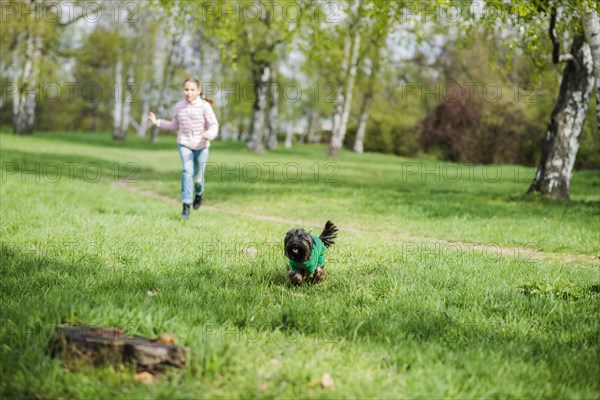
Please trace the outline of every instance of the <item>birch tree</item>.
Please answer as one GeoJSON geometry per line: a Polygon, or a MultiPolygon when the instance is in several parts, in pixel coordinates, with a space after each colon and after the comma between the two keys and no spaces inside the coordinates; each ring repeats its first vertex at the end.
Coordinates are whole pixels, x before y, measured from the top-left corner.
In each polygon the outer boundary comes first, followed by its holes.
{"type": "Polygon", "coordinates": [[[354,0],[351,4],[348,10],[349,15],[347,19],[346,35],[344,41],[344,55],[343,55],[340,85],[337,102],[335,104],[332,118],[333,122],[333,126],[331,140],[328,149],[328,155],[333,156],[339,155],[343,142],[346,133],[356,75],[358,58],[362,36],[360,25],[363,8],[359,0],[354,0]]]}
{"type": "Polygon", "coordinates": [[[3,56],[10,56],[11,62],[12,82],[14,86],[13,97],[13,133],[20,135],[33,133],[39,90],[40,75],[42,62],[50,56],[61,57],[60,41],[55,39],[64,34],[67,27],[81,19],[84,15],[79,7],[73,7],[72,12],[64,13],[57,6],[56,2],[43,0],[20,0],[2,4],[3,19],[1,31],[3,38],[6,34],[13,39],[7,49],[3,48],[3,56]]]}
{"type": "Polygon", "coordinates": [[[267,121],[268,145],[268,150],[273,150],[277,149],[278,139],[277,135],[279,122],[279,93],[276,75],[276,69],[275,67],[271,73],[270,81],[268,87],[268,92],[269,112],[267,121]]]}
{"type": "MultiPolygon", "coordinates": [[[[536,192],[555,198],[568,199],[570,195],[570,184],[575,160],[579,147],[579,141],[589,106],[591,92],[595,81],[598,86],[599,76],[598,55],[599,47],[598,4],[590,0],[544,1],[539,0],[533,1],[515,0],[508,2],[497,0],[487,2],[501,12],[501,17],[504,24],[512,24],[520,29],[530,39],[525,51],[533,55],[541,52],[544,47],[539,40],[541,26],[549,26],[548,31],[552,45],[551,55],[553,64],[565,64],[559,94],[548,124],[547,132],[542,146],[541,157],[533,180],[527,192],[532,193],[536,192]],[[562,41],[571,40],[570,51],[563,53],[561,49],[562,41]]],[[[498,22],[483,21],[488,28],[498,22]]]]}
{"type": "MultiPolygon", "coordinates": [[[[556,17],[556,9],[554,4],[550,11],[550,34],[553,45],[553,63],[566,62],[557,101],[551,116],[544,142],[540,162],[533,180],[527,193],[537,192],[557,198],[568,199],[570,195],[570,183],[584,123],[587,113],[592,89],[594,85],[594,80],[598,83],[598,76],[594,79],[594,73],[598,71],[598,57],[594,63],[591,48],[598,52],[598,42],[591,45],[587,42],[588,38],[592,40],[599,38],[598,26],[592,27],[589,9],[581,9],[582,28],[586,35],[580,34],[574,37],[570,52],[564,54],[560,54],[560,43],[555,31],[556,17]]],[[[597,22],[597,10],[595,13],[597,22]]]]}

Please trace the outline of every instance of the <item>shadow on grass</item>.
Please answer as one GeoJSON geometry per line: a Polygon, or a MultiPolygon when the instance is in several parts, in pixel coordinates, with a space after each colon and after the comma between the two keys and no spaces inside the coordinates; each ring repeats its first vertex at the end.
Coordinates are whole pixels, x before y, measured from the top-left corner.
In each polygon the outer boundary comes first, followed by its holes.
{"type": "MultiPolygon", "coordinates": [[[[217,165],[207,180],[213,202],[226,204],[230,198],[249,204],[254,202],[264,203],[265,199],[278,199],[293,198],[297,193],[316,198],[323,196],[332,201],[335,197],[352,198],[357,208],[376,214],[387,214],[397,206],[413,208],[424,217],[432,219],[444,219],[460,217],[477,219],[502,218],[514,218],[519,215],[530,217],[554,217],[567,213],[584,218],[600,214],[600,201],[582,200],[559,201],[536,196],[529,196],[522,194],[490,192],[483,186],[477,191],[465,192],[454,184],[446,183],[428,185],[420,182],[396,182],[392,180],[371,179],[359,185],[350,178],[339,179],[336,185],[315,184],[312,176],[307,175],[293,182],[278,177],[270,181],[250,181],[242,174],[228,177],[225,165],[217,165]],[[387,201],[374,202],[375,197],[387,201]]],[[[181,178],[179,170],[163,172],[130,163],[120,163],[94,157],[78,155],[55,155],[44,153],[10,150],[2,152],[2,180],[20,178],[23,183],[44,181],[52,183],[59,179],[67,179],[89,182],[115,182],[126,179],[146,189],[152,190],[153,182],[166,183],[171,187],[178,187],[181,178]]],[[[179,196],[179,191],[168,194],[176,200],[179,196]]],[[[76,140],[83,140],[81,135],[73,135],[76,140]]],[[[104,143],[106,138],[98,141],[104,143]]]]}

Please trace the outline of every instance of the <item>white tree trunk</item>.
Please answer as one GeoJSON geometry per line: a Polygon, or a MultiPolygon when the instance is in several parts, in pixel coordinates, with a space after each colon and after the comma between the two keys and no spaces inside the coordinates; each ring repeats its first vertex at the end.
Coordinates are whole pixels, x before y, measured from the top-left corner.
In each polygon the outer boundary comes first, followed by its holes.
{"type": "Polygon", "coordinates": [[[292,124],[289,124],[288,122],[286,132],[285,145],[284,145],[286,149],[290,149],[292,147],[293,137],[292,124]]]}
{"type": "Polygon", "coordinates": [[[333,106],[332,125],[332,131],[328,153],[331,155],[335,155],[339,154],[339,150],[343,144],[340,140],[340,132],[344,103],[345,94],[343,89],[344,79],[346,79],[349,73],[349,62],[352,39],[350,35],[346,35],[344,42],[344,46],[343,57],[341,65],[341,72],[344,78],[342,79],[338,88],[337,99],[333,106]]]}
{"type": "Polygon", "coordinates": [[[582,14],[582,25],[586,41],[590,47],[591,55],[593,62],[593,73],[595,81],[596,90],[595,94],[596,98],[596,120],[599,132],[600,130],[600,20],[597,9],[594,8],[592,4],[584,3],[582,14]]]}
{"type": "Polygon", "coordinates": [[[278,108],[279,96],[277,84],[276,79],[276,72],[273,68],[271,75],[270,81],[268,89],[269,97],[269,101],[268,130],[268,150],[274,150],[277,148],[278,138],[277,140],[278,120],[278,108]]]}
{"type": "Polygon", "coordinates": [[[364,153],[364,142],[366,134],[366,128],[370,113],[370,107],[373,101],[375,86],[375,82],[381,63],[381,49],[375,49],[369,74],[367,89],[362,102],[360,118],[355,140],[353,151],[360,154],[364,153]]]}
{"type": "Polygon", "coordinates": [[[579,140],[589,105],[589,98],[594,84],[593,73],[593,63],[589,46],[585,41],[583,36],[578,36],[574,40],[571,52],[574,59],[568,62],[564,70],[558,99],[552,115],[542,152],[542,157],[537,171],[528,193],[536,191],[557,198],[568,199],[573,168],[579,145],[579,140]]]}
{"type": "Polygon", "coordinates": [[[135,81],[134,70],[135,58],[130,65],[128,70],[127,79],[127,84],[123,88],[125,95],[123,103],[122,111],[121,132],[122,138],[124,138],[126,134],[129,127],[130,121],[130,115],[131,105],[133,100],[133,96],[135,81]]]}
{"type": "Polygon", "coordinates": [[[364,151],[364,138],[365,140],[367,122],[369,117],[370,109],[370,105],[372,101],[372,97],[368,96],[364,96],[361,107],[361,111],[358,129],[357,129],[355,141],[353,151],[361,155],[364,151]]]}
{"type": "Polygon", "coordinates": [[[20,98],[20,87],[21,83],[19,80],[19,73],[17,67],[19,64],[17,53],[16,51],[13,51],[12,58],[12,64],[15,69],[13,72],[13,79],[17,86],[17,89],[12,98],[12,104],[13,108],[12,112],[13,120],[13,127],[16,134],[16,123],[18,114],[20,98]]]}
{"type": "Polygon", "coordinates": [[[115,67],[114,97],[113,116],[113,139],[121,139],[122,137],[121,127],[122,117],[122,112],[123,106],[121,96],[121,92],[123,88],[122,70],[123,64],[120,56],[117,60],[115,67]]]}
{"type": "Polygon", "coordinates": [[[150,86],[148,83],[144,83],[142,90],[142,115],[140,119],[140,123],[138,125],[137,130],[137,134],[140,138],[146,136],[146,132],[148,129],[148,113],[150,110],[150,86]]]}
{"type": "Polygon", "coordinates": [[[310,112],[309,116],[308,117],[307,129],[305,135],[305,142],[308,143],[314,143],[316,140],[315,136],[316,126],[318,122],[318,113],[316,109],[316,107],[313,107],[310,112]]]}
{"type": "Polygon", "coordinates": [[[353,50],[346,90],[344,101],[343,113],[342,114],[341,124],[339,130],[339,134],[341,138],[340,142],[342,143],[346,133],[349,117],[353,92],[355,81],[357,68],[357,64],[360,45],[361,39],[361,34],[357,31],[354,39],[353,50]]]}
{"type": "Polygon", "coordinates": [[[251,139],[247,146],[249,150],[259,153],[264,152],[263,139],[265,127],[265,117],[267,105],[267,84],[269,80],[271,72],[270,64],[264,63],[258,67],[258,74],[255,74],[255,93],[254,110],[252,124],[251,139]]]}
{"type": "Polygon", "coordinates": [[[346,85],[343,96],[343,101],[341,107],[341,115],[337,113],[340,111],[339,104],[336,104],[336,113],[334,116],[334,130],[332,134],[332,138],[329,149],[329,155],[337,156],[339,154],[346,133],[349,117],[352,98],[352,94],[355,82],[358,57],[361,39],[360,33],[356,31],[352,46],[352,52],[346,80],[346,85]],[[336,122],[336,118],[340,118],[336,122]]]}
{"type": "Polygon", "coordinates": [[[26,46],[25,59],[19,82],[17,82],[18,86],[18,93],[14,99],[16,100],[13,106],[13,126],[15,134],[30,134],[33,130],[33,125],[35,121],[36,93],[35,83],[38,70],[38,66],[41,49],[40,39],[36,37],[33,32],[29,29],[26,39],[26,46]]]}

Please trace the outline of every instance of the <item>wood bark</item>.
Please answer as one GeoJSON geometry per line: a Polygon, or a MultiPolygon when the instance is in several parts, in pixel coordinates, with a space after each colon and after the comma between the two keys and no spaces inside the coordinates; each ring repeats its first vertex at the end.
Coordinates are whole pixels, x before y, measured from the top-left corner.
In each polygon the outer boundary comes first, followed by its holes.
{"type": "Polygon", "coordinates": [[[110,363],[117,365],[126,362],[134,362],[140,370],[153,370],[166,365],[177,367],[182,367],[186,361],[186,350],[182,347],[177,345],[171,335],[164,334],[154,339],[138,336],[127,337],[122,329],[82,326],[66,326],[64,327],[55,327],[53,340],[51,344],[51,355],[63,354],[68,362],[87,362],[97,365],[104,363],[110,363]]]}
{"type": "Polygon", "coordinates": [[[590,48],[583,36],[577,36],[573,42],[571,53],[573,59],[568,61],[563,73],[559,94],[544,141],[541,159],[533,181],[527,193],[537,192],[553,197],[563,199],[568,199],[573,168],[579,145],[578,141],[582,131],[589,104],[589,98],[594,84],[593,73],[593,63],[590,48]]]}

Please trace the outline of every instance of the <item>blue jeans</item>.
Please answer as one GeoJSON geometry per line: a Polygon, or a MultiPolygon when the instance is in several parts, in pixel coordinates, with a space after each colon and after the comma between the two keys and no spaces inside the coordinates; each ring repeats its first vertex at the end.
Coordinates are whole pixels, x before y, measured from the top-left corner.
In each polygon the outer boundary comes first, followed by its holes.
{"type": "Polygon", "coordinates": [[[182,170],[181,189],[182,193],[181,199],[182,203],[190,204],[193,201],[194,191],[196,195],[202,195],[204,190],[204,182],[206,165],[209,153],[208,148],[197,150],[193,150],[178,143],[178,147],[183,167],[182,170]]]}

